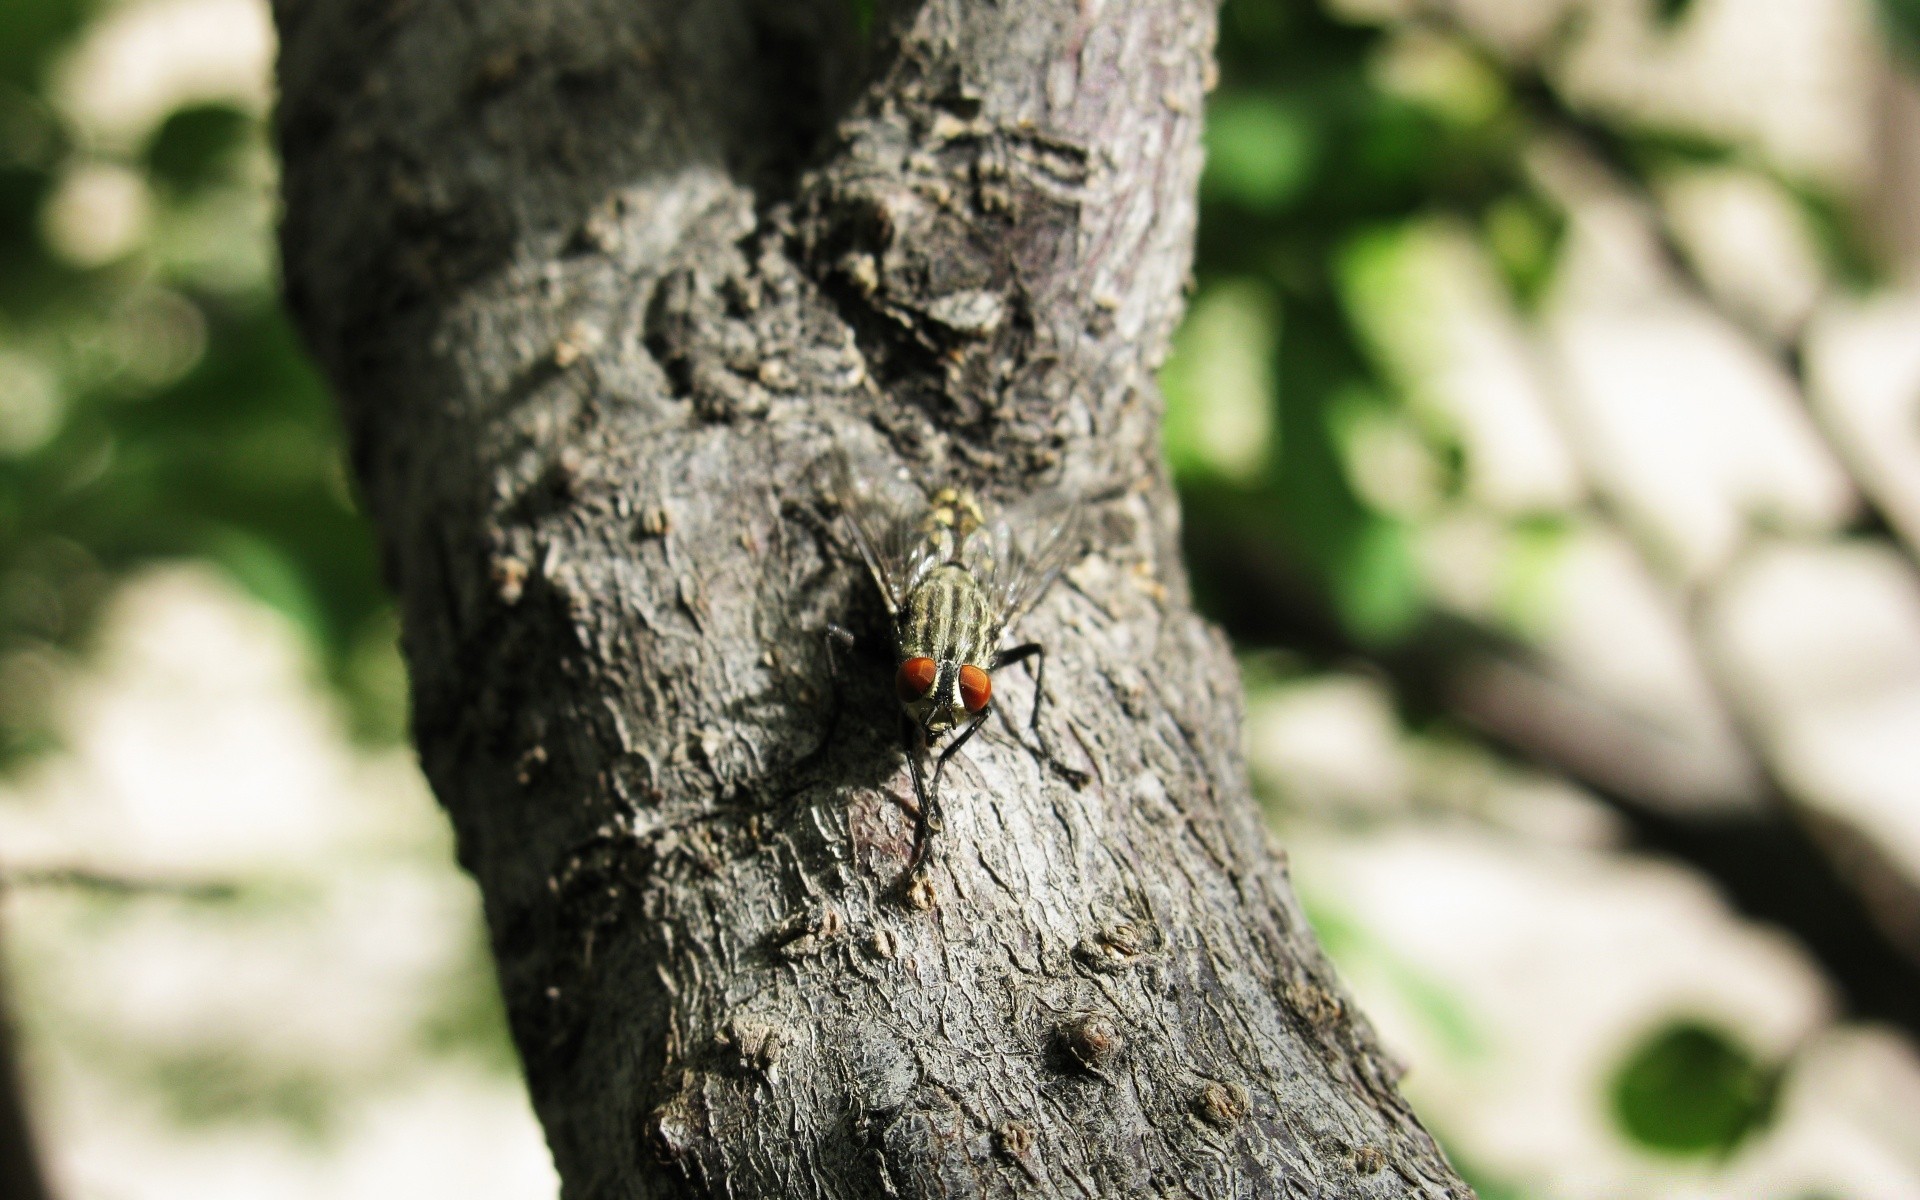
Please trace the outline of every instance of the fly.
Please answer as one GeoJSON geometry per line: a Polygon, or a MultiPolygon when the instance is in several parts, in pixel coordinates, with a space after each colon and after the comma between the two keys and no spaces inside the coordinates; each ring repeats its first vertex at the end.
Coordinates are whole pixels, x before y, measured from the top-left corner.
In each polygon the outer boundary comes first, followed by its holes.
{"type": "MultiPolygon", "coordinates": [[[[901,470],[874,459],[852,457],[843,446],[836,451],[833,488],[849,534],[877,586],[889,616],[895,657],[894,687],[902,708],[902,729],[918,807],[915,844],[906,879],[914,880],[928,857],[931,833],[941,827],[936,790],[944,764],[974,735],[993,710],[993,673],[1005,667],[1031,661],[1036,693],[1028,726],[1049,762],[1071,778],[1080,774],[1060,766],[1040,738],[1038,722],[1044,687],[1045,649],[1036,641],[1001,649],[1000,643],[1013,624],[1039,601],[1061,570],[1075,544],[1080,510],[1072,496],[1042,493],[990,519],[975,495],[949,487],[928,495],[909,481],[901,470]],[[929,774],[921,760],[943,742],[929,774]]],[[[852,645],[852,633],[832,625],[828,644],[852,645]]]]}

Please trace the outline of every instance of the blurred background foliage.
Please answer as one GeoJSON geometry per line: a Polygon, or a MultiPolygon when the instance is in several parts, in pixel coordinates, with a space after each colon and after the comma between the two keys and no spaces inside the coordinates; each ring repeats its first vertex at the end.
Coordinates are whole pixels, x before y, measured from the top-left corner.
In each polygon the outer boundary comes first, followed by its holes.
{"type": "MultiPolygon", "coordinates": [[[[1582,298],[1616,285],[1634,307],[1703,311],[1730,354],[1802,406],[1816,388],[1821,312],[1901,293],[1912,266],[1876,212],[1912,210],[1915,195],[1710,105],[1660,104],[1596,83],[1589,50],[1629,25],[1649,62],[1713,40],[1731,6],[1709,0],[1557,0],[1553,3],[1226,0],[1191,311],[1164,372],[1168,436],[1199,598],[1245,651],[1251,760],[1318,927],[1367,1007],[1414,1063],[1414,1099],[1487,1197],[1737,1196],[1752,1200],[1920,1197],[1915,1111],[1863,1113],[1859,1088],[1912,1095],[1920,968],[1909,921],[1911,822],[1823,805],[1822,775],[1774,747],[1791,739],[1708,617],[1757,539],[1910,558],[1898,487],[1863,469],[1844,420],[1812,410],[1806,486],[1740,480],[1731,534],[1671,517],[1693,494],[1661,491],[1586,450],[1608,427],[1539,399],[1578,356],[1582,298]],[[1727,255],[1689,234],[1689,197],[1723,186],[1764,226],[1776,242],[1727,255]],[[1653,625],[1598,625],[1598,664],[1561,644],[1581,595],[1634,614],[1646,580],[1653,625]],[[1681,646],[1683,706],[1663,708],[1676,667],[1608,677],[1610,652],[1641,643],[1681,646]],[[1582,236],[1651,245],[1646,269],[1576,268],[1582,236]],[[1742,291],[1738,268],[1751,257],[1811,283],[1742,291]],[[1569,716],[1611,706],[1630,711],[1568,742],[1569,716]],[[1631,559],[1632,587],[1587,568],[1631,559]],[[1488,682],[1551,679],[1515,700],[1488,682]],[[1596,993],[1619,1001],[1581,1024],[1596,993]]],[[[380,1139],[351,1116],[362,1092],[405,1094],[455,1128],[374,1161],[383,1181],[479,1135],[539,1154],[522,1100],[473,1116],[428,1084],[396,1090],[397,1062],[462,1060],[511,1093],[511,1062],[468,895],[417,779],[366,785],[363,765],[404,758],[404,681],[369,533],[356,512],[330,403],[276,302],[265,6],[255,0],[10,0],[0,18],[0,825],[42,858],[0,841],[0,868],[13,870],[7,931],[30,1067],[47,1077],[47,1150],[79,1194],[220,1194],[205,1185],[233,1130],[300,1143],[238,1184],[380,1139]],[[134,836],[85,841],[49,813],[91,751],[83,697],[144,670],[176,687],[195,667],[139,640],[137,627],[186,628],[178,605],[273,622],[205,645],[292,665],[292,679],[241,692],[246,704],[302,707],[334,783],[377,800],[344,834],[319,816],[316,856],[142,857],[134,836]],[[182,1004],[193,1033],[149,1028],[111,1006],[115,962],[85,956],[159,922],[154,945],[219,944],[208,964],[246,962],[270,942],[322,954],[369,888],[418,920],[426,950],[346,952],[381,987],[405,990],[397,1025],[343,1056],[324,1030],[303,1057],[182,1004]],[[113,869],[115,848],[151,872],[238,874],[242,886],[209,898],[64,869],[62,858],[113,869]],[[206,1160],[171,1158],[154,1145],[206,1137],[206,1160]],[[132,1110],[149,1141],[104,1128],[132,1110]]],[[[1920,5],[1833,3],[1867,21],[1854,52],[1889,96],[1911,97],[1899,63],[1920,50],[1920,5]]],[[[1673,420],[1672,474],[1709,473],[1690,447],[1736,440],[1742,409],[1673,420]]],[[[278,1195],[386,1194],[347,1169],[278,1195]]],[[[1790,0],[1768,0],[1755,37],[1795,38],[1790,0]]],[[[294,964],[255,998],[303,990],[294,964]]],[[[498,1170],[463,1195],[512,1194],[498,1170]]],[[[1660,416],[1626,437],[1664,445],[1660,416]]]]}
{"type": "MultiPolygon", "coordinates": [[[[1746,654],[1729,633],[1750,565],[1777,547],[1886,554],[1904,591],[1894,739],[1916,740],[1910,509],[1847,448],[1858,432],[1844,400],[1819,396],[1840,313],[1906,289],[1914,265],[1902,225],[1879,214],[1914,206],[1900,133],[1875,146],[1860,128],[1910,110],[1915,5],[1831,5],[1832,25],[1799,4],[1441,2],[1225,3],[1220,84],[1210,107],[1195,296],[1164,376],[1168,449],[1180,486],[1198,597],[1247,655],[1251,757],[1319,931],[1393,1042],[1419,1048],[1411,1093],[1484,1195],[1920,1195],[1920,1177],[1853,1170],[1837,1135],[1796,1161],[1810,1100],[1782,1119],[1784,1081],[1808,1079],[1820,1022],[1868,1017],[1914,1030],[1915,961],[1912,816],[1920,811],[1911,753],[1894,754],[1867,803],[1839,815],[1841,786],[1782,747],[1799,735],[1747,682],[1775,669],[1786,687],[1818,688],[1816,656],[1746,654]],[[1483,1122],[1502,1102],[1475,1090],[1528,1036],[1491,1034],[1458,981],[1471,950],[1413,948],[1402,926],[1457,865],[1426,867],[1397,844],[1465,814],[1499,864],[1551,858],[1601,879],[1653,855],[1718,887],[1718,915],[1788,927],[1822,968],[1839,1008],[1785,1043],[1685,969],[1586,960],[1636,999],[1586,1028],[1567,1013],[1560,1040],[1597,1038],[1561,1143],[1584,1167],[1512,1151],[1483,1122]],[[1778,398],[1805,459],[1774,452],[1759,473],[1804,471],[1810,485],[1726,487],[1717,529],[1637,474],[1711,475],[1714,445],[1743,442],[1778,398]],[[1654,377],[1614,376],[1581,355],[1587,336],[1602,359],[1645,355],[1670,389],[1637,428],[1608,425],[1654,377]],[[1366,899],[1367,867],[1328,870],[1312,848],[1433,872],[1366,899]],[[1720,762],[1664,781],[1631,769],[1682,741],[1720,762]],[[1830,104],[1825,131],[1789,133],[1760,95],[1777,84],[1781,103],[1830,104]],[[1708,369],[1659,318],[1668,308],[1724,349],[1727,369],[1708,369]],[[1689,186],[1762,196],[1771,225],[1749,225],[1740,201],[1689,211],[1689,186]],[[1603,677],[1653,641],[1671,636],[1670,663],[1626,684],[1603,677]],[[1726,259],[1794,263],[1797,283],[1742,287],[1726,259]],[[1531,792],[1572,784],[1571,834],[1531,792]],[[1727,410],[1689,414],[1689,390],[1731,399],[1727,410]],[[1832,58],[1796,72],[1793,38],[1832,58]],[[1750,27],[1749,61],[1730,59],[1735,21],[1750,27]],[[1821,71],[1871,76],[1850,98],[1821,71]],[[1626,567],[1587,570],[1597,545],[1626,567]],[[1663,673],[1691,698],[1668,710],[1663,673]]],[[[1557,1082],[1540,1062],[1506,1094],[1539,1101],[1506,1117],[1551,1144],[1557,1082]]],[[[1507,911],[1507,955],[1582,957],[1592,948],[1507,911]]],[[[1777,618],[1798,629],[1826,624],[1818,566],[1799,601],[1769,598],[1777,618]]],[[[1738,991],[1732,939],[1701,936],[1702,972],[1738,991]]],[[[1904,442],[1920,432],[1920,378],[1901,376],[1901,406],[1904,442]]],[[[1858,767],[1875,756],[1865,739],[1832,751],[1858,767]]],[[[1547,887],[1514,902],[1554,906],[1547,887]]],[[[1468,940],[1462,923],[1423,930],[1468,940]]]]}
{"type": "Polygon", "coordinates": [[[136,113],[107,127],[83,128],[59,94],[58,68],[102,9],[72,0],[9,0],[0,52],[0,682],[0,757],[46,745],[50,733],[33,678],[84,641],[92,619],[118,579],[154,560],[196,557],[216,564],[240,586],[294,619],[367,737],[391,739],[400,733],[388,659],[393,627],[364,524],[354,511],[328,396],[277,304],[271,237],[273,168],[259,112],[229,98],[186,95],[172,111],[136,113]]]}
{"type": "Polygon", "coordinates": [[[452,868],[447,835],[405,748],[405,676],[369,530],[356,510],[332,402],[279,305],[274,232],[276,168],[268,138],[272,29],[264,2],[9,0],[0,10],[0,900],[0,946],[44,1155],[59,1196],[553,1195],[552,1172],[520,1086],[471,887],[452,868]]]}

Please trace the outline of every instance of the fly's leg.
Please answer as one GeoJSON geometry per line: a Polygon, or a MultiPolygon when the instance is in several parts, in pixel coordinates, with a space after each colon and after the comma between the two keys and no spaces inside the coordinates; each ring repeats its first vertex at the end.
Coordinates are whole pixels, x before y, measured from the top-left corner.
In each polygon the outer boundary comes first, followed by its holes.
{"type": "Polygon", "coordinates": [[[901,715],[905,747],[916,799],[914,844],[904,879],[910,884],[918,875],[929,859],[932,833],[940,827],[941,819],[933,788],[929,786],[921,760],[922,730],[904,711],[901,715]]]}
{"type": "Polygon", "coordinates": [[[919,739],[915,736],[922,731],[909,717],[904,720],[908,756],[919,808],[915,847],[906,877],[909,882],[916,877],[930,856],[932,835],[944,826],[938,802],[938,784],[946,762],[971,738],[986,718],[988,712],[982,711],[937,755],[929,779],[921,764],[919,739]]]}
{"type": "Polygon", "coordinates": [[[1029,723],[1029,730],[1034,737],[1043,758],[1051,769],[1076,788],[1084,786],[1091,778],[1085,773],[1064,763],[1055,753],[1039,727],[1040,710],[1044,695],[1044,666],[1046,653],[1041,643],[1029,642],[999,653],[995,660],[995,669],[1031,661],[1031,673],[1034,680],[1035,693],[1029,723]]]}
{"type": "Polygon", "coordinates": [[[836,623],[830,623],[826,626],[823,642],[828,663],[829,683],[834,695],[834,717],[837,721],[840,674],[839,658],[836,652],[836,646],[844,651],[852,649],[856,643],[855,635],[848,629],[836,623]]]}
{"type": "Polygon", "coordinates": [[[945,764],[975,733],[989,714],[984,709],[970,721],[962,731],[937,757],[933,774],[933,783],[936,787],[945,764]]]}
{"type": "Polygon", "coordinates": [[[806,754],[795,767],[803,767],[813,763],[825,754],[836,733],[841,711],[839,658],[836,646],[842,651],[853,649],[856,639],[851,631],[837,624],[828,623],[823,639],[828,668],[828,681],[827,718],[825,728],[814,749],[806,754]]]}
{"type": "Polygon", "coordinates": [[[1030,642],[998,653],[994,663],[994,670],[1025,662],[1030,659],[1037,660],[1031,672],[1035,682],[1035,694],[1028,728],[1038,737],[1039,710],[1044,696],[1044,675],[1045,649],[1040,643],[1030,642]]]}

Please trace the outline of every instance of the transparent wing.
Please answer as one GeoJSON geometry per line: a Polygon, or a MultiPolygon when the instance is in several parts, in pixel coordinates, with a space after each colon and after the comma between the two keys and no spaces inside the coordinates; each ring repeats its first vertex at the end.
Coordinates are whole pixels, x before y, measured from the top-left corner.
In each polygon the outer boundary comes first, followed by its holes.
{"type": "Polygon", "coordinates": [[[924,494],[908,479],[902,469],[875,453],[855,451],[843,443],[836,445],[831,462],[831,487],[851,538],[880,589],[891,613],[899,610],[907,593],[932,565],[933,550],[919,526],[928,506],[924,494]]]}
{"type": "Polygon", "coordinates": [[[1000,608],[1000,628],[1005,628],[1037,604],[1064,567],[1075,558],[1081,547],[1082,507],[1077,497],[1060,493],[1042,493],[1023,500],[991,520],[967,540],[961,559],[974,573],[1000,608]]]}

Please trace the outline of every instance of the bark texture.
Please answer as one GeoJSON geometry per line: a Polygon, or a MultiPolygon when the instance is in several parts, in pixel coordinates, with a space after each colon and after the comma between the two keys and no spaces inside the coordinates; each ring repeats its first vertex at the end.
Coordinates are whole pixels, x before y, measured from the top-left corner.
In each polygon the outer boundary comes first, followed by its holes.
{"type": "MultiPolygon", "coordinates": [[[[1213,15],[1207,0],[932,0],[882,11],[870,45],[841,0],[280,0],[286,286],[295,314],[342,395],[360,480],[402,604],[420,754],[483,893],[514,1033],[569,1197],[1468,1196],[1395,1092],[1395,1070],[1333,980],[1269,846],[1238,755],[1239,687],[1227,646],[1188,606],[1152,376],[1177,315],[1191,244],[1213,15]],[[1048,643],[1046,737],[1085,782],[1048,769],[1018,722],[994,722],[952,763],[942,786],[947,822],[924,886],[899,885],[913,837],[889,666],[855,664],[829,745],[824,624],[844,619],[879,640],[878,605],[820,499],[816,467],[838,423],[871,426],[923,477],[1004,498],[1066,479],[1095,499],[1090,550],[1017,633],[1048,643]]],[[[1032,681],[1009,669],[996,688],[1008,712],[1025,714],[1032,681]]]]}

